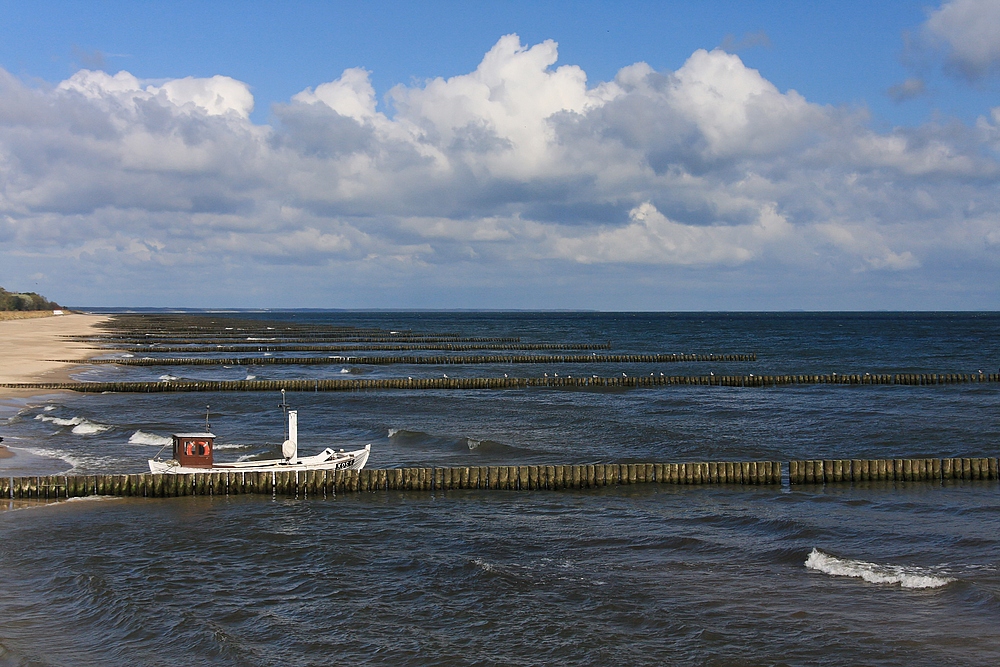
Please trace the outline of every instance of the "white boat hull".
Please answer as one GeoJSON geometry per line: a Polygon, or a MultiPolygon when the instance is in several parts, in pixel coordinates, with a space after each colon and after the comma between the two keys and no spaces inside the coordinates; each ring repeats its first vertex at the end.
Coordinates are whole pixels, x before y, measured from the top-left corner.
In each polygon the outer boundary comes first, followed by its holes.
{"type": "Polygon", "coordinates": [[[175,460],[147,460],[152,473],[167,474],[179,474],[229,472],[268,472],[324,470],[361,470],[366,464],[370,454],[370,443],[362,449],[348,452],[338,451],[328,448],[319,454],[307,457],[295,457],[291,459],[276,459],[227,463],[216,463],[209,467],[187,467],[179,465],[175,460]]]}

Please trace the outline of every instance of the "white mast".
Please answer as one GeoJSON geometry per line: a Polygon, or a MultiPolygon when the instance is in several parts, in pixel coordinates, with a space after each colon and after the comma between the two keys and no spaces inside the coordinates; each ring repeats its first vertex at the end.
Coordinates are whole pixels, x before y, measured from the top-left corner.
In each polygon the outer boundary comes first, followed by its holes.
{"type": "Polygon", "coordinates": [[[282,444],[282,455],[293,463],[297,463],[297,410],[288,410],[288,439],[282,444]]]}

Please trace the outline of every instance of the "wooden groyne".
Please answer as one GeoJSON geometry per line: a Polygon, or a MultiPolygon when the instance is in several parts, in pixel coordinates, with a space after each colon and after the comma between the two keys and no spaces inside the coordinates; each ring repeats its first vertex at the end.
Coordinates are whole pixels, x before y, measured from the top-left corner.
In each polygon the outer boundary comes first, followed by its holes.
{"type": "Polygon", "coordinates": [[[188,358],[126,358],[75,360],[59,360],[63,363],[80,364],[111,364],[125,366],[175,366],[233,365],[240,366],[263,365],[320,365],[348,363],[358,365],[476,365],[499,364],[569,364],[592,363],[670,363],[693,362],[743,362],[756,361],[756,353],[744,354],[664,354],[544,355],[461,355],[407,356],[295,357],[241,357],[219,358],[194,357],[188,358]]]}
{"type": "Polygon", "coordinates": [[[846,459],[824,460],[793,460],[788,462],[788,476],[790,484],[821,484],[839,482],[881,481],[934,481],[954,479],[969,480],[998,480],[998,458],[922,458],[917,459],[846,459]]]}
{"type": "Polygon", "coordinates": [[[332,335],[323,333],[271,336],[248,339],[246,335],[236,336],[222,336],[214,335],[178,337],[174,335],[149,333],[135,336],[116,334],[93,334],[85,336],[66,336],[68,340],[115,345],[122,343],[147,344],[153,340],[173,344],[217,344],[303,342],[356,343],[397,343],[402,342],[427,343],[520,343],[520,337],[474,337],[397,335],[375,336],[332,335]]]}
{"type": "Polygon", "coordinates": [[[685,485],[724,484],[777,485],[781,483],[781,463],[776,461],[744,461],[734,462],[655,463],[572,465],[549,465],[367,469],[359,471],[251,472],[212,472],[174,475],[170,474],[95,475],[0,478],[0,498],[35,499],[56,499],[91,496],[158,497],[259,494],[287,496],[307,495],[334,495],[348,493],[388,491],[440,491],[470,489],[523,491],[534,490],[585,489],[613,486],[651,483],[685,485]]]}
{"type": "Polygon", "coordinates": [[[759,375],[737,376],[724,375],[692,376],[643,375],[615,377],[445,378],[369,379],[314,379],[280,380],[119,382],[17,383],[1,383],[1,387],[21,389],[66,390],[88,393],[130,393],[252,391],[359,391],[392,389],[411,390],[462,390],[539,388],[608,389],[702,386],[719,387],[772,388],[808,385],[869,386],[878,385],[933,386],[1000,382],[1000,374],[969,374],[948,373],[944,374],[759,375]]]}
{"type": "Polygon", "coordinates": [[[260,494],[274,496],[334,496],[339,494],[392,491],[444,491],[469,489],[519,491],[588,489],[640,484],[780,486],[785,478],[791,485],[800,486],[874,481],[941,482],[948,480],[998,480],[998,458],[923,458],[919,459],[857,459],[770,461],[736,461],[716,462],[403,468],[354,471],[260,472],[210,472],[178,475],[162,474],[114,474],[0,478],[0,499],[61,499],[90,496],[159,497],[260,494]]]}
{"type": "Polygon", "coordinates": [[[285,344],[281,343],[267,344],[211,345],[166,346],[142,344],[129,344],[128,349],[132,352],[148,352],[167,353],[186,352],[190,353],[271,352],[279,351],[290,352],[326,352],[405,351],[417,350],[462,352],[467,351],[533,351],[586,350],[606,350],[612,347],[612,343],[569,343],[442,343],[438,344],[424,343],[411,343],[356,345],[347,346],[334,344],[316,345],[285,344]]]}

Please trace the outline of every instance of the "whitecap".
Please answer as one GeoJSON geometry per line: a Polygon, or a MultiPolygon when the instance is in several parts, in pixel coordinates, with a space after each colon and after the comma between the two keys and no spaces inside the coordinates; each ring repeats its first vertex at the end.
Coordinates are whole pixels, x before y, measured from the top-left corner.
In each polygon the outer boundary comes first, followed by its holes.
{"type": "Polygon", "coordinates": [[[392,438],[398,433],[399,433],[400,429],[392,428],[391,427],[388,431],[388,438],[392,438]]]}
{"type": "Polygon", "coordinates": [[[113,427],[109,425],[92,422],[83,417],[78,416],[68,419],[38,414],[34,419],[50,423],[60,426],[72,426],[71,432],[78,435],[90,435],[107,431],[112,429],[113,427]]]}
{"type": "Polygon", "coordinates": [[[805,566],[832,576],[843,576],[859,578],[870,583],[899,585],[903,588],[919,589],[945,586],[955,579],[933,574],[929,570],[911,566],[886,565],[856,560],[838,558],[814,548],[805,561],[805,566]]]}
{"type": "Polygon", "coordinates": [[[85,420],[72,428],[71,433],[78,435],[92,435],[105,432],[112,429],[113,427],[109,425],[101,424],[85,420]]]}
{"type": "Polygon", "coordinates": [[[492,572],[496,571],[496,567],[492,564],[480,558],[475,558],[472,562],[474,565],[481,569],[485,572],[492,572]]]}
{"type": "Polygon", "coordinates": [[[179,377],[168,374],[166,374],[159,376],[158,380],[165,381],[175,381],[180,379],[179,377]]]}
{"type": "Polygon", "coordinates": [[[469,450],[474,450],[478,448],[481,444],[482,440],[476,440],[472,438],[468,438],[466,439],[469,450]]]}
{"type": "Polygon", "coordinates": [[[129,437],[128,444],[137,445],[164,446],[172,443],[172,438],[145,432],[141,430],[138,430],[129,437]]]}
{"type": "Polygon", "coordinates": [[[257,376],[252,374],[250,374],[248,373],[245,378],[247,381],[256,379],[257,376]]]}
{"type": "Polygon", "coordinates": [[[338,372],[342,374],[346,374],[350,373],[350,370],[346,368],[343,368],[338,372]]]}

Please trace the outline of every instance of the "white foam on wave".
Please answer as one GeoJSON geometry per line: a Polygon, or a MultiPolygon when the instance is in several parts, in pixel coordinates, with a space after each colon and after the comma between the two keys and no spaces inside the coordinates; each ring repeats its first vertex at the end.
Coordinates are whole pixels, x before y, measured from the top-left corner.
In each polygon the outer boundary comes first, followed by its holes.
{"type": "Polygon", "coordinates": [[[249,373],[248,372],[245,378],[247,381],[256,379],[257,376],[249,373]]]}
{"type": "Polygon", "coordinates": [[[162,436],[145,432],[141,430],[137,430],[129,437],[128,444],[136,445],[164,446],[172,443],[172,438],[167,436],[162,436]]]}
{"type": "Polygon", "coordinates": [[[350,373],[350,370],[346,368],[343,368],[338,372],[342,374],[346,374],[350,373]]]}
{"type": "Polygon", "coordinates": [[[47,412],[55,410],[57,406],[53,405],[48,405],[43,408],[43,411],[47,412]]]}
{"type": "Polygon", "coordinates": [[[898,585],[903,588],[918,589],[943,587],[955,579],[933,574],[928,570],[912,566],[885,565],[857,560],[838,558],[814,548],[804,563],[806,567],[829,575],[859,578],[870,583],[898,585]]]}
{"type": "Polygon", "coordinates": [[[252,445],[232,443],[226,444],[215,444],[215,450],[224,450],[245,449],[254,446],[252,445]]]}
{"type": "Polygon", "coordinates": [[[482,441],[471,438],[466,438],[467,444],[469,450],[475,450],[481,445],[482,441]]]}
{"type": "Polygon", "coordinates": [[[114,428],[109,425],[92,422],[83,417],[75,417],[68,419],[48,416],[40,414],[35,416],[35,419],[45,422],[53,423],[59,426],[72,426],[71,433],[78,435],[91,435],[108,431],[114,428]]]}
{"type": "Polygon", "coordinates": [[[70,452],[59,449],[52,449],[41,447],[17,447],[12,449],[43,458],[61,460],[71,466],[68,472],[73,473],[78,471],[113,470],[121,465],[121,458],[81,455],[78,451],[70,452]]]}
{"type": "Polygon", "coordinates": [[[392,439],[395,435],[399,433],[401,429],[394,428],[390,428],[388,431],[388,438],[392,439]]]}
{"type": "Polygon", "coordinates": [[[497,567],[493,564],[483,559],[477,558],[472,560],[473,564],[485,572],[491,573],[497,571],[497,567]]]}
{"type": "Polygon", "coordinates": [[[166,374],[159,376],[158,380],[165,381],[175,381],[180,379],[179,377],[168,374],[166,374]]]}

